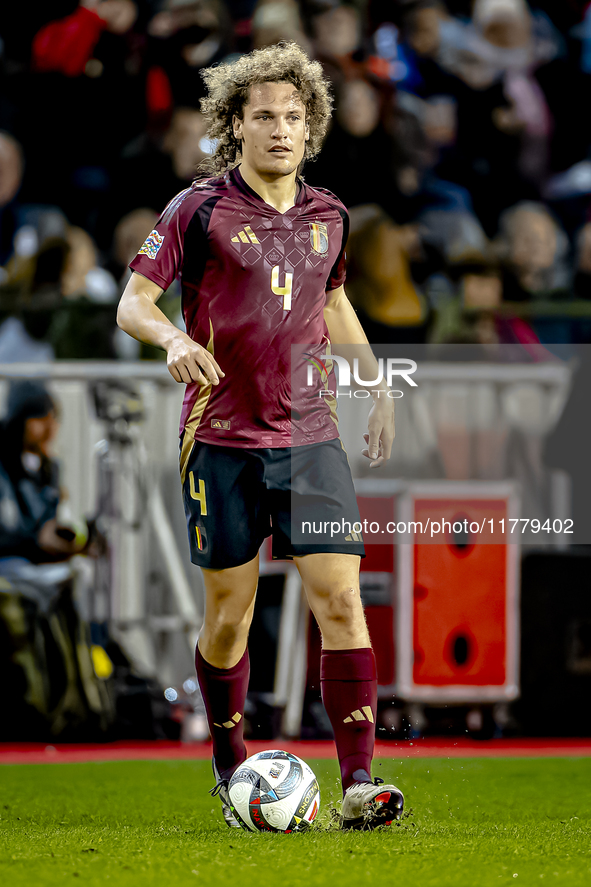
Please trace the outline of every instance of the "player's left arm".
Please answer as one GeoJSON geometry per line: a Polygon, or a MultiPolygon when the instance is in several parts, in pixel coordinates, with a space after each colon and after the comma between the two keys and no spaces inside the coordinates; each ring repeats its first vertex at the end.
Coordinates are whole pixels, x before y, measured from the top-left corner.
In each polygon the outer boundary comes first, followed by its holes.
{"type": "MultiPolygon", "coordinates": [[[[353,308],[346,295],[344,286],[327,292],[324,316],[334,353],[339,354],[339,346],[347,346],[347,358],[352,355],[358,359],[359,375],[361,379],[377,378],[379,370],[377,361],[361,325],[353,308]]],[[[374,402],[368,417],[368,433],[363,435],[368,446],[361,453],[371,460],[370,468],[378,467],[389,459],[395,434],[394,413],[394,400],[389,397],[387,383],[383,380],[369,389],[374,402]]]]}

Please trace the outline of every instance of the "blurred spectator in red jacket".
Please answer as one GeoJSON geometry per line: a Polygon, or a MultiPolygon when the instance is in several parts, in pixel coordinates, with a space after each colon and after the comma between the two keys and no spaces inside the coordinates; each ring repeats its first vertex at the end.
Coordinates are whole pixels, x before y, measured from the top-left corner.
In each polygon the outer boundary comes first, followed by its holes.
{"type": "Polygon", "coordinates": [[[71,77],[79,76],[85,72],[92,59],[94,50],[103,31],[108,31],[114,34],[124,34],[132,27],[137,17],[137,5],[131,0],[81,0],[78,7],[70,16],[50,22],[41,28],[35,36],[32,46],[32,69],[42,72],[56,71],[71,77]]]}

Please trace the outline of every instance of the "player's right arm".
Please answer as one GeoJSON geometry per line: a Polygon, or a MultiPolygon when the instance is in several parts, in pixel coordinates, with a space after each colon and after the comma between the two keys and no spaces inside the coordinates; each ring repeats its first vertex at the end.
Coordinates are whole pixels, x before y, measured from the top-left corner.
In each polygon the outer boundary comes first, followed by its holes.
{"type": "Polygon", "coordinates": [[[219,378],[225,375],[211,354],[202,346],[195,342],[185,333],[172,324],[156,304],[163,292],[162,288],[137,272],[133,272],[120,300],[117,315],[117,325],[128,334],[139,341],[161,348],[167,352],[167,364],[169,372],[177,382],[219,385],[219,378]]]}

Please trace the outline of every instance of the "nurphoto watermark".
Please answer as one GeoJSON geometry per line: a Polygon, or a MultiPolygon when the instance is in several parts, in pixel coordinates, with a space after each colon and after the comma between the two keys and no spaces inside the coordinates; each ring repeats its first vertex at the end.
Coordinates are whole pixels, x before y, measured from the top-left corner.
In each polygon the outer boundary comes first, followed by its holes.
{"type": "MultiPolygon", "coordinates": [[[[303,542],[353,543],[366,545],[431,544],[450,546],[458,557],[468,556],[475,546],[506,544],[567,547],[591,544],[591,412],[586,408],[591,380],[591,346],[562,346],[536,344],[338,345],[325,341],[315,345],[305,344],[292,348],[292,431],[294,448],[319,440],[338,442],[346,456],[354,484],[359,514],[347,499],[340,500],[339,481],[329,495],[292,498],[292,532],[303,542]],[[370,466],[368,441],[369,425],[384,413],[385,400],[395,405],[395,435],[389,459],[370,466]]],[[[327,471],[315,454],[317,477],[327,471]]]]}

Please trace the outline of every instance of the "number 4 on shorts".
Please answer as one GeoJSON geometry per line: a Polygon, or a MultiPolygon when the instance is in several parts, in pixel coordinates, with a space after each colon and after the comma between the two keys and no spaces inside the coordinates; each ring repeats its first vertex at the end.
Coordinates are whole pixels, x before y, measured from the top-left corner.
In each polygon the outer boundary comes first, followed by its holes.
{"type": "Polygon", "coordinates": [[[190,494],[192,499],[199,501],[202,516],[207,515],[207,509],[205,487],[205,482],[201,479],[198,480],[199,492],[196,491],[194,473],[190,472],[189,476],[190,486],[190,494]]]}

